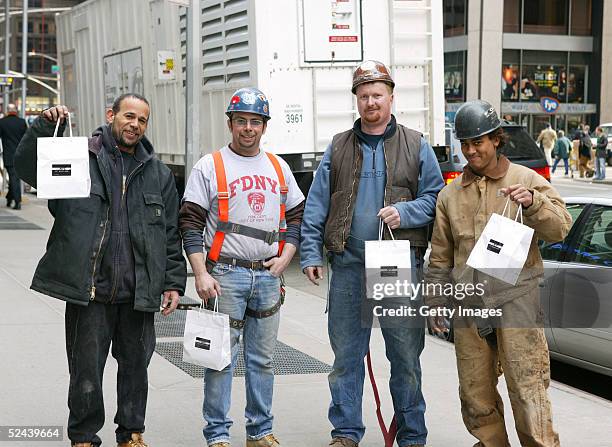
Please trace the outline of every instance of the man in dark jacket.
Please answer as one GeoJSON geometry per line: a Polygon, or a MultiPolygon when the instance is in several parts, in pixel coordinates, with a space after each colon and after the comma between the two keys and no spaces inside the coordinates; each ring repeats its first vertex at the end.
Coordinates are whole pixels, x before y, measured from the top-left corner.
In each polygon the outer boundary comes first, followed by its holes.
{"type": "Polygon", "coordinates": [[[17,107],[13,104],[8,104],[7,109],[7,115],[0,120],[0,137],[2,141],[3,151],[3,162],[9,177],[8,191],[6,196],[7,206],[9,208],[14,201],[13,209],[17,210],[21,209],[21,185],[20,180],[15,170],[14,163],[15,151],[21,139],[27,130],[27,126],[25,120],[17,116],[17,107]]]}
{"type": "MultiPolygon", "coordinates": [[[[91,191],[89,198],[50,200],[48,206],[55,219],[45,254],[38,265],[30,288],[66,301],[65,319],[66,339],[70,378],[68,434],[73,446],[84,447],[99,446],[101,441],[97,434],[104,422],[102,383],[104,367],[111,342],[113,356],[118,361],[117,388],[116,438],[119,447],[144,447],[143,433],[148,388],[147,369],[155,347],[154,312],[164,308],[162,314],[167,316],[175,310],[186,283],[186,265],[182,253],[178,228],[178,196],[171,171],[156,158],[151,144],[144,135],[149,119],[149,105],[144,97],[128,93],[118,98],[107,113],[107,124],[97,129],[89,140],[91,191]]],[[[69,110],[64,106],[57,106],[43,112],[28,131],[17,149],[15,166],[22,179],[36,188],[37,137],[52,137],[56,121],[64,122],[69,110]]]]}
{"type": "Polygon", "coordinates": [[[595,174],[593,180],[605,180],[606,174],[607,149],[608,143],[608,135],[604,132],[602,127],[598,126],[596,129],[597,143],[595,153],[595,167],[596,165],[595,174]]]}

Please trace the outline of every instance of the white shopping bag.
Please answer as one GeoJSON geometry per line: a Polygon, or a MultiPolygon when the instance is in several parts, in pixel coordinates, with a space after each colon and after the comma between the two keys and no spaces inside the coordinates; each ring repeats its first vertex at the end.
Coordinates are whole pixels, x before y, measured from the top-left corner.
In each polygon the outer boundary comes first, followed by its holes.
{"type": "Polygon", "coordinates": [[[198,308],[187,311],[185,326],[183,345],[183,361],[189,363],[220,371],[229,365],[231,361],[231,343],[230,336],[229,315],[218,312],[218,299],[215,299],[215,307],[213,311],[198,308]]]}
{"type": "Polygon", "coordinates": [[[375,241],[365,241],[366,294],[367,298],[379,300],[383,298],[400,297],[412,297],[413,291],[411,284],[412,277],[411,270],[411,261],[410,240],[395,240],[389,227],[392,240],[382,240],[383,224],[381,219],[379,227],[379,239],[375,241]]]}
{"type": "Polygon", "coordinates": [[[467,261],[467,265],[479,271],[512,285],[515,285],[525,263],[534,233],[533,229],[523,224],[522,205],[518,206],[517,214],[513,220],[505,216],[507,208],[510,214],[509,205],[510,199],[508,199],[501,215],[494,213],[491,217],[474,247],[467,261]],[[520,222],[516,220],[520,217],[520,222]]]}
{"type": "Polygon", "coordinates": [[[57,134],[60,123],[58,119],[53,137],[42,137],[37,139],[37,194],[38,198],[51,199],[84,198],[89,197],[91,184],[89,168],[89,160],[88,141],[87,137],[73,137],[70,117],[68,113],[68,124],[70,131],[70,137],[57,138],[57,134]]]}

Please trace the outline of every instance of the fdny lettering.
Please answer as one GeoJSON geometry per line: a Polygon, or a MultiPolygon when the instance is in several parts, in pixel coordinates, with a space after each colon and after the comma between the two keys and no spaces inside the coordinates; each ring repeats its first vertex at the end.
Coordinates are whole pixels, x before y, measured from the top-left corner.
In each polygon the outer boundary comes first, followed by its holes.
{"type": "Polygon", "coordinates": [[[230,182],[228,186],[230,191],[230,198],[236,197],[237,188],[240,187],[242,192],[253,189],[266,191],[268,187],[273,194],[277,194],[278,186],[278,181],[265,176],[254,175],[250,176],[243,176],[230,182]]]}

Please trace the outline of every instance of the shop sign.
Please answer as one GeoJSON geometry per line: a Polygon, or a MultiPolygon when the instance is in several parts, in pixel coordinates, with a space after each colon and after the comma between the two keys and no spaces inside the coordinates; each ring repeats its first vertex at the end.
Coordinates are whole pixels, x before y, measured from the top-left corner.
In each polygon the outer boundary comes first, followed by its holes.
{"type": "Polygon", "coordinates": [[[559,102],[554,98],[545,96],[540,98],[540,104],[545,113],[552,114],[556,113],[559,108],[559,102]]]}
{"type": "MultiPolygon", "coordinates": [[[[541,103],[533,102],[501,102],[501,114],[542,114],[544,107],[541,103]]],[[[597,109],[596,104],[574,103],[560,103],[554,113],[559,114],[595,114],[597,109]]]]}

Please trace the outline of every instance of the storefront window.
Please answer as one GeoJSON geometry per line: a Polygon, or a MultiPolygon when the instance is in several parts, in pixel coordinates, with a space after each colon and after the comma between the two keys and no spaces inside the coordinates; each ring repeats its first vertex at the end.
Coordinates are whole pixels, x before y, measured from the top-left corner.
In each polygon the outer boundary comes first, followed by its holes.
{"type": "Polygon", "coordinates": [[[568,102],[573,103],[585,103],[585,83],[587,67],[583,66],[570,66],[568,81],[568,102]]]}
{"type": "Polygon", "coordinates": [[[518,101],[519,95],[519,66],[512,64],[504,64],[502,67],[502,101],[518,101]]]}
{"type": "Polygon", "coordinates": [[[510,33],[520,33],[521,9],[522,0],[504,0],[503,32],[510,33]]]}
{"type": "Polygon", "coordinates": [[[524,19],[523,33],[542,34],[559,34],[563,35],[567,34],[568,28],[568,18],[569,0],[528,0],[528,6],[524,11],[524,19]]]}
{"type": "Polygon", "coordinates": [[[591,19],[592,9],[592,0],[572,0],[571,11],[571,35],[584,36],[588,36],[592,35],[592,23],[591,19]]]}
{"type": "Polygon", "coordinates": [[[461,51],[457,52],[444,53],[444,74],[445,98],[447,102],[462,102],[465,100],[464,89],[465,84],[464,80],[465,66],[465,52],[461,51]]]}
{"type": "Polygon", "coordinates": [[[467,26],[467,14],[468,0],[443,0],[443,9],[444,37],[449,37],[466,34],[467,26]]]}
{"type": "Polygon", "coordinates": [[[570,65],[568,79],[568,102],[573,103],[585,103],[587,93],[585,88],[588,77],[588,66],[590,65],[591,55],[587,53],[572,52],[574,53],[570,53],[570,65]]]}
{"type": "Polygon", "coordinates": [[[532,102],[538,102],[542,96],[555,98],[561,102],[566,102],[568,80],[566,67],[567,61],[567,53],[560,52],[523,51],[523,64],[521,72],[520,93],[521,101],[532,102]]]}

